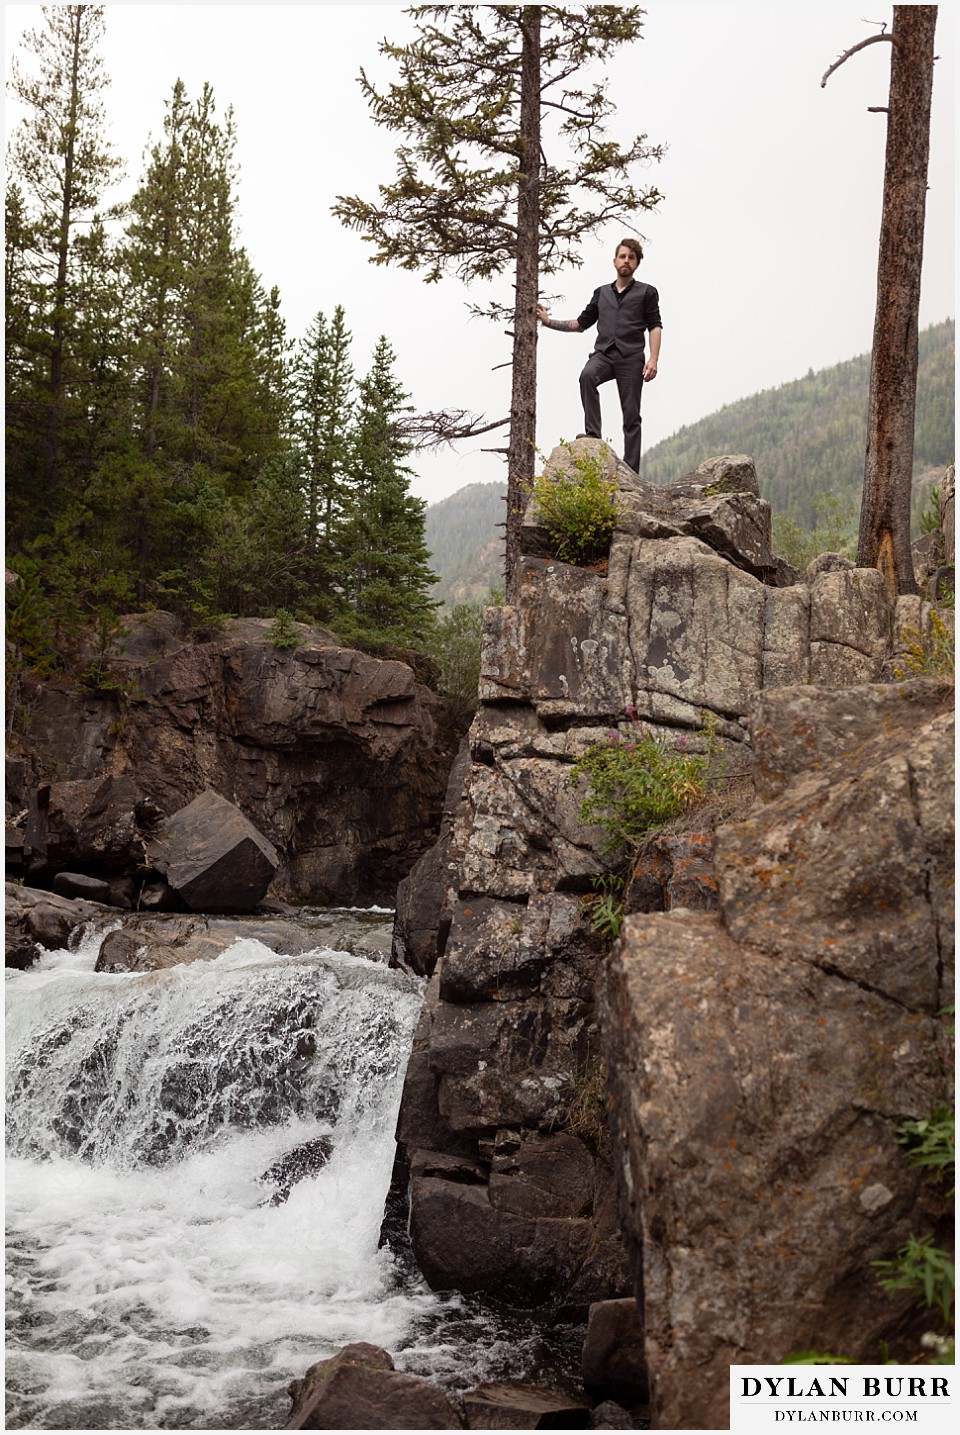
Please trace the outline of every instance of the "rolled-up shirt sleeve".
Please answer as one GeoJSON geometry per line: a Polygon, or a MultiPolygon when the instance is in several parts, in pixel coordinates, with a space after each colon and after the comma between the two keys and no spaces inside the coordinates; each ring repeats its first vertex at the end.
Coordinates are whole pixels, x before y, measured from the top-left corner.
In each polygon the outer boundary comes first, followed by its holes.
{"type": "Polygon", "coordinates": [[[599,288],[594,291],[592,298],[578,317],[577,322],[581,331],[585,331],[597,323],[599,312],[599,288]]]}
{"type": "Polygon", "coordinates": [[[646,327],[648,331],[657,328],[662,328],[662,324],[659,307],[659,299],[658,290],[648,285],[645,300],[645,311],[646,327]]]}

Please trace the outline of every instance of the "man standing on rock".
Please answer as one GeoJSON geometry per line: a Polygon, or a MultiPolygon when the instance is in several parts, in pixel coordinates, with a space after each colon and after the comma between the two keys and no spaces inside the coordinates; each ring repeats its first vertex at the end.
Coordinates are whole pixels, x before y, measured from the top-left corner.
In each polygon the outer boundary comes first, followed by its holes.
{"type": "Polygon", "coordinates": [[[552,320],[542,304],[536,310],[543,327],[568,332],[583,332],[598,323],[597,343],[580,376],[586,436],[601,438],[600,384],[616,378],[621,403],[624,438],[624,461],[634,472],[639,472],[641,437],[640,402],[643,382],[656,378],[662,330],[657,289],[633,277],[644,254],[638,240],[625,237],[617,247],[614,262],[617,277],[613,283],[597,288],[586,308],[576,320],[552,320]],[[650,358],[644,362],[644,333],[650,331],[650,358]]]}

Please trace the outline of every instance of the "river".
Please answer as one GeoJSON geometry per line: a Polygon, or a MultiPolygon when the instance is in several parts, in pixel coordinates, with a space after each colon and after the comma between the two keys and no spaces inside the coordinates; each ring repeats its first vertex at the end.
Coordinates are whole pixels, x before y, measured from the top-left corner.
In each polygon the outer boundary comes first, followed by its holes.
{"type": "Polygon", "coordinates": [[[378,1243],[394,1152],[394,1133],[404,1071],[422,998],[422,982],[370,958],[378,937],[389,945],[389,914],[308,914],[316,947],[288,957],[243,936],[218,958],[147,973],[95,973],[102,928],[72,951],[45,953],[34,969],[7,972],[7,1425],[19,1429],[277,1429],[289,1418],[288,1382],[348,1342],[363,1340],[387,1347],[401,1370],[435,1379],[453,1394],[484,1379],[535,1377],[545,1351],[530,1322],[430,1291],[411,1267],[378,1243]],[[272,1169],[297,1147],[329,1139],[329,1160],[290,1187],[272,1169]]]}

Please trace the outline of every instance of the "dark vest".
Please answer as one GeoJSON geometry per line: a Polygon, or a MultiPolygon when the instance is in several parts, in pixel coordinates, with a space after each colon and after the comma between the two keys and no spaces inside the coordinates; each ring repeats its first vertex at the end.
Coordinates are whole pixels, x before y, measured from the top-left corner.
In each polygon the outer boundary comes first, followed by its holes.
{"type": "Polygon", "coordinates": [[[643,354],[647,319],[647,306],[646,302],[649,286],[640,281],[635,281],[618,302],[612,283],[600,287],[598,298],[598,330],[595,351],[610,353],[615,348],[627,356],[643,354]]]}

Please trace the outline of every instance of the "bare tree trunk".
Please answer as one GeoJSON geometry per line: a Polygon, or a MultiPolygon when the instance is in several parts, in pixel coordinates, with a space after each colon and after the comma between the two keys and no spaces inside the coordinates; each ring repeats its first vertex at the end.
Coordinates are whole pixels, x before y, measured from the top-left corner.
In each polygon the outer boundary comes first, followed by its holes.
{"type": "Polygon", "coordinates": [[[892,53],[882,219],[878,267],[877,300],[870,382],[867,443],[857,562],[860,567],[876,567],[883,573],[891,596],[917,591],[910,547],[910,518],[918,348],[918,323],[928,162],[936,6],[902,5],[893,7],[892,53]]]}
{"type": "Polygon", "coordinates": [[[507,452],[508,478],[506,533],[506,595],[508,603],[516,597],[519,583],[520,529],[534,470],[536,434],[536,374],[538,273],[540,213],[539,184],[540,150],[540,45],[541,9],[536,5],[521,8],[522,55],[521,59],[520,166],[521,173],[518,194],[513,361],[509,448],[507,452]]]}

